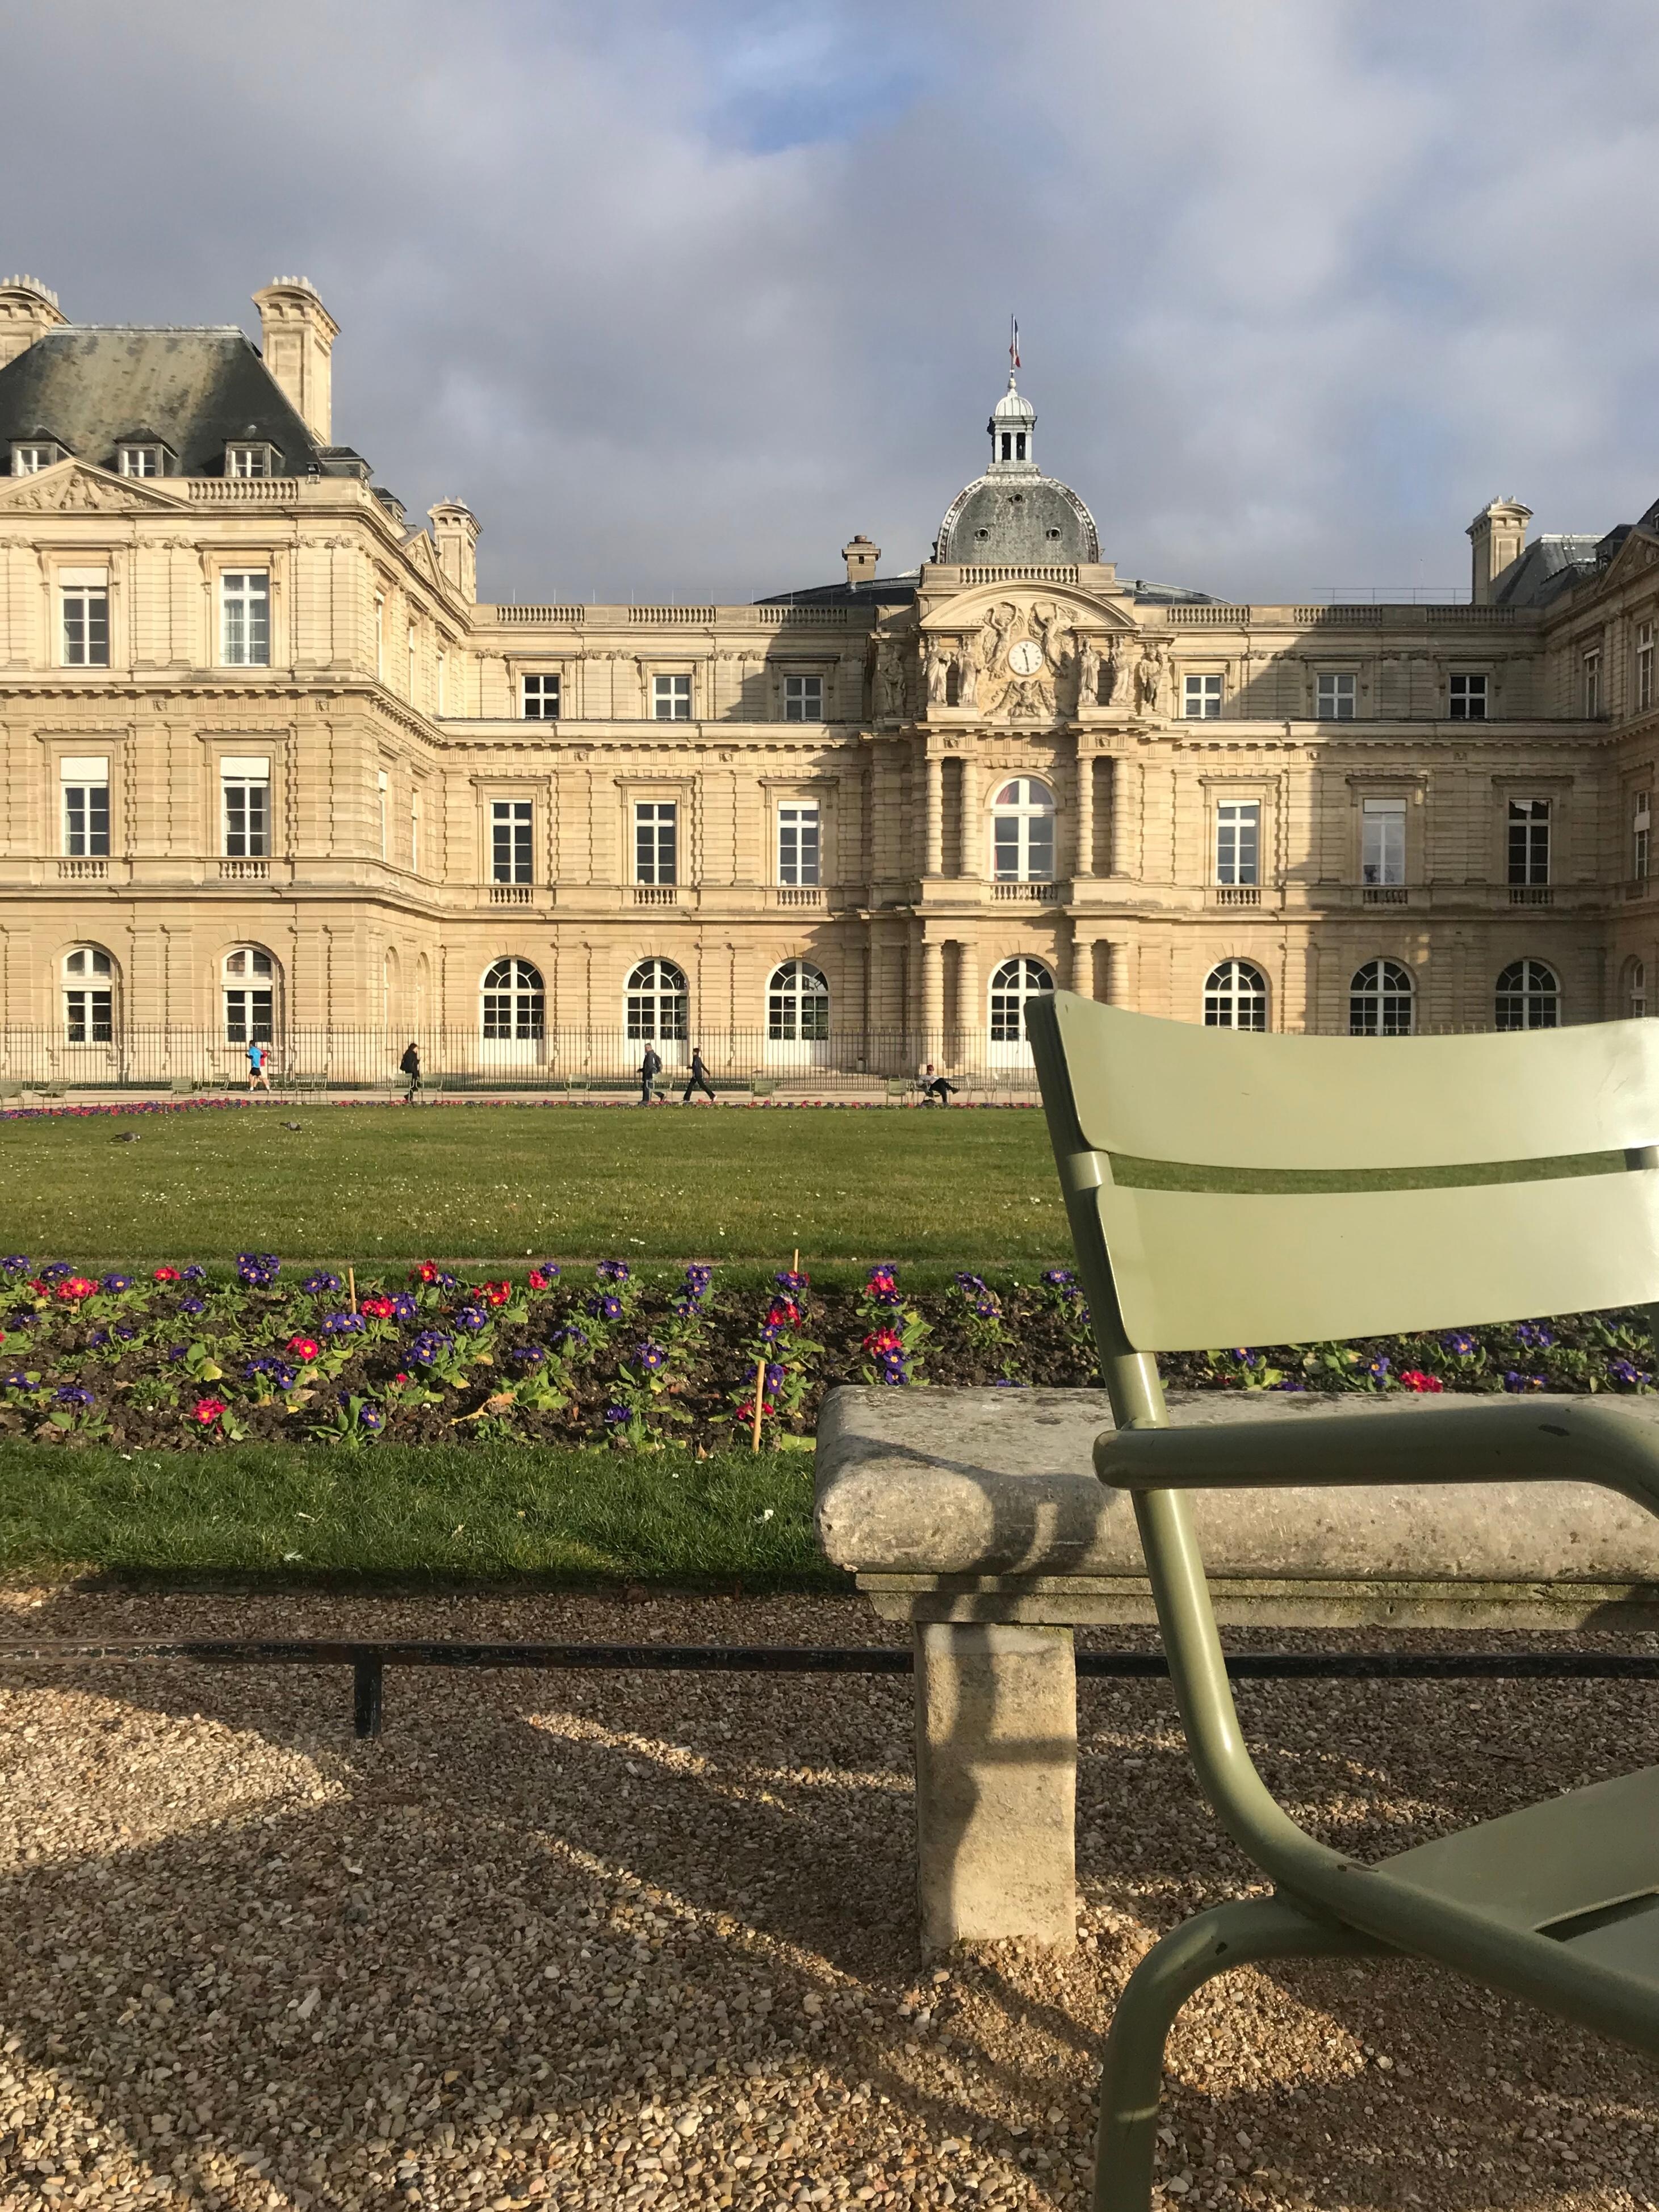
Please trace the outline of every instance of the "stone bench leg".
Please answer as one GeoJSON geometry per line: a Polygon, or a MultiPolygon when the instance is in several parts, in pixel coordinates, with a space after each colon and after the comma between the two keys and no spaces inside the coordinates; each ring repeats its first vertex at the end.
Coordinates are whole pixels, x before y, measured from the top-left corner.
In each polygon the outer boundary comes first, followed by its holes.
{"type": "Polygon", "coordinates": [[[915,1626],[918,1878],[923,1948],[933,1952],[958,1942],[1024,1938],[1062,1949],[1075,1942],[1075,1863],[1076,1687],[1073,1631],[1068,1627],[986,1623],[926,1623],[915,1626]]]}

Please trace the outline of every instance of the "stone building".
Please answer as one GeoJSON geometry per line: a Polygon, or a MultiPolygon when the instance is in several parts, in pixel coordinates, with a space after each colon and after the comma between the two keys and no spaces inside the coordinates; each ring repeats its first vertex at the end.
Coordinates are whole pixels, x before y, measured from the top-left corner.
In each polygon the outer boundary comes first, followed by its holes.
{"type": "Polygon", "coordinates": [[[1238,605],[1117,574],[1083,499],[1037,466],[1035,412],[1012,378],[991,415],[986,471],[949,503],[929,560],[890,577],[865,537],[844,547],[845,578],[746,605],[530,605],[477,599],[475,516],[455,499],[416,527],[331,423],[332,319],[305,279],[280,278],[257,295],[262,346],[237,330],[76,326],[43,284],[20,276],[0,286],[0,1072],[89,1082],[233,1071],[255,1033],[296,1073],[380,1077],[413,1034],[432,1066],[503,1081],[617,1073],[653,1037],[672,1064],[698,1042],[717,1072],[1021,1070],[1023,999],[1056,983],[1163,1016],[1319,1031],[1477,1029],[1642,1013],[1659,942],[1649,875],[1659,507],[1601,535],[1528,538],[1528,509],[1495,500],[1474,521],[1468,604],[1238,605]]]}

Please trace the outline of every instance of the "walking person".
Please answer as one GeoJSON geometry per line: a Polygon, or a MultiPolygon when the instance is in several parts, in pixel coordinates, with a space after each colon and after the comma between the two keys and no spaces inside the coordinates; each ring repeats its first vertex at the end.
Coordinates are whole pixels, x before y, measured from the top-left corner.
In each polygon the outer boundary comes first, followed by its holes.
{"type": "Polygon", "coordinates": [[[711,1103],[717,1103],[699,1047],[694,1047],[690,1066],[690,1079],[684,1090],[683,1103],[688,1105],[691,1103],[693,1091],[699,1089],[704,1092],[711,1103]]]}
{"type": "Polygon", "coordinates": [[[936,1098],[940,1105],[948,1107],[951,1097],[957,1088],[936,1071],[934,1064],[930,1062],[926,1065],[922,1084],[923,1095],[931,1101],[936,1098]]]}
{"type": "Polygon", "coordinates": [[[639,1071],[641,1087],[641,1105],[647,1107],[653,1103],[653,1085],[654,1078],[661,1069],[663,1063],[653,1045],[647,1042],[639,1071]]]}
{"type": "Polygon", "coordinates": [[[399,1063],[399,1070],[407,1079],[406,1103],[412,1105],[416,1103],[416,1096],[422,1087],[422,1078],[419,1052],[416,1041],[410,1040],[399,1063]]]}
{"type": "Polygon", "coordinates": [[[262,1042],[255,1037],[247,1043],[246,1053],[249,1072],[248,1087],[250,1094],[255,1088],[264,1088],[268,1093],[270,1088],[267,1067],[268,1047],[262,1042]]]}

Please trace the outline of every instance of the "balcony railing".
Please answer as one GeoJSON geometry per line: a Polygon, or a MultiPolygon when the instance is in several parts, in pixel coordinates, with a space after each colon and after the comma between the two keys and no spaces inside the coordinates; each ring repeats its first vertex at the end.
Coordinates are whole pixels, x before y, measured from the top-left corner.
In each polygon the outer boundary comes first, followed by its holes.
{"type": "Polygon", "coordinates": [[[221,881],[263,881],[270,879],[270,861],[264,858],[222,858],[218,862],[218,875],[221,881]]]}
{"type": "Polygon", "coordinates": [[[1363,889],[1363,904],[1368,907],[1406,906],[1408,902],[1407,889],[1402,885],[1364,885],[1363,889]]]}
{"type": "Polygon", "coordinates": [[[1509,903],[1513,907],[1546,908],[1554,904],[1554,886],[1528,884],[1510,884],[1509,889],[1509,903]]]}
{"type": "Polygon", "coordinates": [[[1058,900],[1060,887],[1056,882],[1003,881],[994,882],[991,888],[994,900],[1025,902],[1050,902],[1058,900]]]}
{"type": "Polygon", "coordinates": [[[78,881],[106,880],[108,876],[108,860],[103,858],[64,858],[58,861],[58,874],[60,880],[78,881]]]}
{"type": "Polygon", "coordinates": [[[817,908],[824,904],[824,892],[821,887],[779,885],[773,888],[773,901],[779,908],[817,908]]]}
{"type": "Polygon", "coordinates": [[[635,907],[670,907],[678,902],[681,896],[679,887],[672,885],[634,885],[632,889],[635,907]]]}
{"type": "Polygon", "coordinates": [[[528,884],[492,884],[489,888],[489,902],[493,905],[529,905],[533,902],[534,896],[533,887],[528,884]]]}
{"type": "Polygon", "coordinates": [[[1259,907],[1261,902],[1261,887],[1255,885],[1217,885],[1212,887],[1212,897],[1216,905],[1223,907],[1259,907]]]}

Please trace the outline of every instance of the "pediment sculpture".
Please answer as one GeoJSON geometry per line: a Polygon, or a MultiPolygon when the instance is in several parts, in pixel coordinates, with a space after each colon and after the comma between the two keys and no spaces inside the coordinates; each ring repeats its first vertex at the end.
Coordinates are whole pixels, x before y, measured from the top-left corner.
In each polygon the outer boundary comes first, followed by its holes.
{"type": "Polygon", "coordinates": [[[0,481],[0,512],[44,514],[107,514],[131,512],[134,507],[173,512],[186,502],[177,495],[161,493],[135,479],[120,478],[71,459],[29,476],[0,481]]]}

